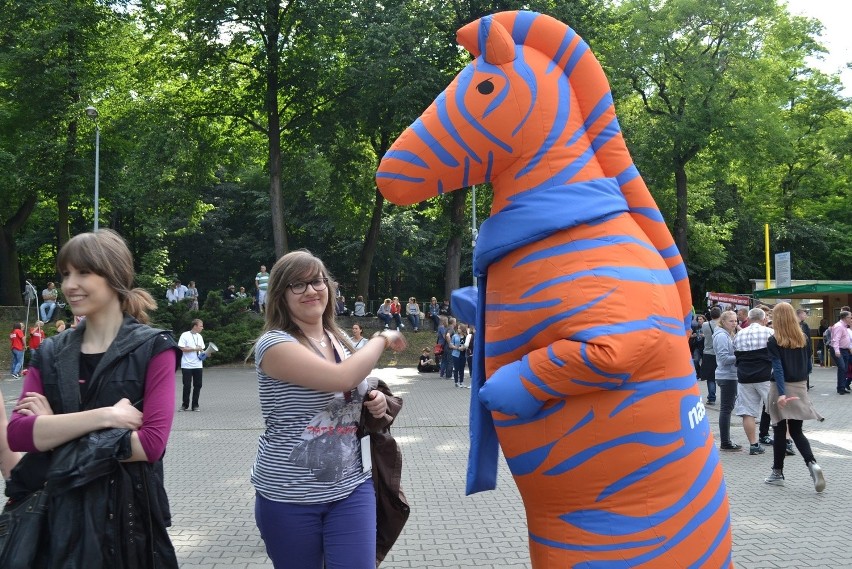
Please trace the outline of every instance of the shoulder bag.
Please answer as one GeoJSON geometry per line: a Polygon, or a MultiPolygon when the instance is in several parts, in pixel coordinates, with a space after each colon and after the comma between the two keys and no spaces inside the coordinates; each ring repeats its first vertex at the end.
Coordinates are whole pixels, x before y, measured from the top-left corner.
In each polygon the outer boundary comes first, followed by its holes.
{"type": "Polygon", "coordinates": [[[386,397],[388,409],[384,417],[375,419],[363,406],[359,429],[359,436],[369,435],[372,466],[372,474],[376,495],[376,524],[377,528],[376,543],[376,567],[382,562],[401,533],[410,513],[410,508],[405,495],[401,488],[402,454],[396,442],[390,433],[390,427],[402,406],[402,398],[393,395],[384,381],[368,378],[370,388],[380,390],[386,397]]]}
{"type": "Polygon", "coordinates": [[[0,516],[0,567],[7,569],[33,569],[38,566],[35,562],[37,554],[44,546],[43,541],[47,528],[47,515],[49,495],[46,484],[42,488],[30,493],[20,500],[10,499],[6,504],[0,516]]]}

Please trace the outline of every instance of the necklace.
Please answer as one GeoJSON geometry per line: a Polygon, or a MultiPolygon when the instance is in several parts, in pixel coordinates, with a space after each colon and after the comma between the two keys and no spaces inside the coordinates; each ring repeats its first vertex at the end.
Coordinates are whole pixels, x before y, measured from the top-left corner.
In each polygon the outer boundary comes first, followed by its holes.
{"type": "Polygon", "coordinates": [[[307,338],[308,338],[316,343],[318,343],[321,347],[325,348],[327,345],[325,341],[326,334],[324,330],[321,339],[316,339],[309,336],[305,333],[303,332],[307,338]]]}

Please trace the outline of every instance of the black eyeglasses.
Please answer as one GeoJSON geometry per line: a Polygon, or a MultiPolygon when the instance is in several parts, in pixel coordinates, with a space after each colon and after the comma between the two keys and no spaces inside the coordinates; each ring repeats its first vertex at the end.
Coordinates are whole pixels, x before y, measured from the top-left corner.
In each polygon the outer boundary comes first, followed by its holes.
{"type": "Polygon", "coordinates": [[[300,294],[304,293],[309,285],[316,291],[321,291],[327,288],[328,278],[320,277],[308,282],[295,282],[287,285],[294,294],[300,294]]]}

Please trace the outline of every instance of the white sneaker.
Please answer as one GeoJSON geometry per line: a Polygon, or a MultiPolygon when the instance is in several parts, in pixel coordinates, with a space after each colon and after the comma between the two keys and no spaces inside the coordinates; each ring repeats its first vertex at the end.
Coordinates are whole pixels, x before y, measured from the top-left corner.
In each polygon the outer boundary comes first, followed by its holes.
{"type": "Polygon", "coordinates": [[[825,488],[826,485],[824,476],[821,468],[815,461],[807,464],[811,476],[813,480],[815,489],[817,493],[821,493],[825,488]]]}

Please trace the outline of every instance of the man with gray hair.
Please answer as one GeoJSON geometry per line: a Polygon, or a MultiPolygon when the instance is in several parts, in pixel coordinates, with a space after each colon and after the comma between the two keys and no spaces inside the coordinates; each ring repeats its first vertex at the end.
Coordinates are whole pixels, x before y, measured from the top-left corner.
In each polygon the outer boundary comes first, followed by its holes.
{"type": "Polygon", "coordinates": [[[773,335],[773,330],[764,325],[768,320],[765,311],[759,308],[753,308],[748,313],[748,326],[737,333],[733,340],[737,369],[737,377],[739,385],[737,402],[733,413],[742,417],[743,428],[750,444],[749,455],[763,454],[765,450],[760,444],[756,430],[756,418],[760,417],[762,408],[766,404],[772,372],[772,364],[767,348],[769,337],[773,335]]]}

